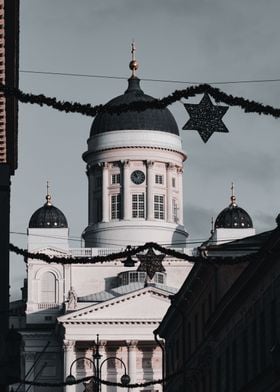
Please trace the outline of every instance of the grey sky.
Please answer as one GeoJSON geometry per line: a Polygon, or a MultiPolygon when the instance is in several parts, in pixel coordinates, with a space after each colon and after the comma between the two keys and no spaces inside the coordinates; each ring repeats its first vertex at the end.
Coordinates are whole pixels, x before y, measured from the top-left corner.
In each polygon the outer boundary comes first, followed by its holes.
{"type": "MultiPolygon", "coordinates": [[[[129,77],[130,45],[132,38],[136,41],[140,78],[150,78],[208,82],[247,79],[267,79],[280,77],[279,64],[280,0],[192,0],[80,0],[23,0],[21,4],[20,69],[25,70],[50,71],[125,76],[129,77]]],[[[214,134],[205,146],[196,132],[182,131],[183,144],[188,157],[184,173],[185,225],[192,238],[205,238],[209,233],[211,216],[215,216],[229,203],[230,183],[235,181],[238,203],[249,212],[258,231],[266,230],[275,226],[275,218],[279,211],[280,180],[278,174],[280,163],[280,120],[254,114],[246,114],[239,109],[230,108],[224,118],[230,134],[214,134]]],[[[46,179],[50,180],[53,203],[66,214],[73,236],[79,237],[87,222],[87,184],[84,164],[80,155],[85,151],[91,120],[77,114],[64,114],[50,109],[21,104],[19,122],[19,168],[12,182],[11,231],[25,232],[31,214],[44,203],[46,179]]],[[[122,93],[126,88],[126,81],[22,74],[20,76],[20,87],[25,91],[44,94],[65,99],[95,104],[104,103],[111,98],[122,93]]],[[[218,86],[225,91],[279,107],[280,83],[240,84],[218,86]]],[[[175,90],[188,87],[184,84],[142,82],[142,87],[146,93],[161,98],[175,90]]],[[[12,295],[16,297],[24,275],[23,260],[12,255],[12,295]]],[[[181,129],[188,117],[182,103],[177,103],[170,107],[181,129]]],[[[26,248],[26,235],[11,235],[11,242],[26,248]]],[[[197,97],[189,102],[200,101],[197,97]]],[[[78,241],[71,246],[80,246],[78,241]]]]}

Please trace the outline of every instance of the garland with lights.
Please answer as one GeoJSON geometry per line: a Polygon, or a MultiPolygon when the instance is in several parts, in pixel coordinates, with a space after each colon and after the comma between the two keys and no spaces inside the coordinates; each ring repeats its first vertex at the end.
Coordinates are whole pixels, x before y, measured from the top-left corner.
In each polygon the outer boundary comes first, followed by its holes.
{"type": "Polygon", "coordinates": [[[246,99],[242,97],[235,97],[207,84],[201,84],[197,86],[191,86],[182,90],[176,90],[169,95],[161,99],[156,99],[147,102],[139,101],[128,104],[123,104],[114,106],[102,105],[93,106],[89,104],[82,104],[77,102],[61,101],[54,97],[48,97],[43,94],[38,94],[24,93],[19,89],[9,87],[3,84],[0,84],[0,91],[7,97],[14,97],[23,103],[37,104],[41,106],[45,105],[54,109],[68,113],[79,113],[83,115],[94,117],[99,113],[105,112],[114,113],[118,113],[129,111],[142,111],[153,108],[162,109],[184,98],[187,99],[195,96],[199,94],[208,94],[212,96],[216,102],[222,102],[231,106],[238,106],[246,112],[256,113],[266,115],[270,115],[276,118],[280,118],[280,109],[268,105],[264,105],[255,101],[246,99]]]}
{"type": "Polygon", "coordinates": [[[99,378],[95,376],[89,376],[70,382],[63,382],[55,383],[45,382],[41,382],[22,380],[13,381],[13,383],[17,383],[22,384],[43,387],[64,387],[68,385],[75,385],[87,382],[92,380],[94,383],[98,383],[103,384],[109,386],[115,386],[125,388],[133,389],[137,388],[150,386],[158,384],[162,384],[181,374],[185,371],[190,372],[198,371],[200,369],[191,368],[184,370],[180,370],[168,376],[163,379],[159,379],[145,382],[141,383],[137,383],[125,385],[121,383],[104,380],[99,378]]]}
{"type": "Polygon", "coordinates": [[[162,253],[163,254],[192,263],[198,263],[212,265],[232,265],[244,263],[252,261],[256,261],[257,258],[264,255],[264,251],[261,250],[255,253],[251,254],[233,257],[233,256],[216,257],[207,255],[207,248],[202,247],[197,249],[201,252],[199,256],[190,256],[177,251],[173,249],[166,248],[154,242],[149,242],[144,245],[133,248],[129,246],[125,251],[114,253],[104,256],[80,257],[74,257],[70,256],[62,257],[40,253],[31,253],[24,249],[21,249],[10,243],[10,251],[16,254],[24,257],[24,261],[27,262],[27,258],[32,259],[41,260],[47,263],[68,264],[92,264],[108,262],[120,259],[125,259],[128,257],[134,256],[143,251],[153,249],[162,253]]]}

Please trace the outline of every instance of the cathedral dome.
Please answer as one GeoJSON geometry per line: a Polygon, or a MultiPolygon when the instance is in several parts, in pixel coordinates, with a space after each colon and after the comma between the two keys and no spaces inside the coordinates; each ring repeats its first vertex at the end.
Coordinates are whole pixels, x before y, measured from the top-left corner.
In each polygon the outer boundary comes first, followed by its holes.
{"type": "Polygon", "coordinates": [[[40,208],[34,212],[30,219],[29,224],[29,228],[67,228],[68,224],[65,215],[59,209],[52,205],[50,195],[47,195],[46,198],[47,202],[40,208]]]}
{"type": "MultiPolygon", "coordinates": [[[[109,112],[99,113],[94,120],[91,128],[90,137],[100,133],[123,130],[153,130],[165,132],[177,135],[179,135],[179,132],[177,124],[171,112],[166,108],[163,109],[154,108],[148,109],[139,112],[135,111],[128,111],[120,113],[107,113],[109,112]]],[[[128,81],[128,88],[123,95],[118,96],[107,103],[108,108],[124,104],[129,104],[133,102],[152,102],[156,99],[146,94],[145,95],[140,86],[140,81],[136,76],[131,76],[128,81]]]]}
{"type": "Polygon", "coordinates": [[[243,209],[236,204],[236,198],[233,194],[231,197],[231,203],[228,207],[221,211],[216,219],[215,224],[215,229],[223,228],[227,229],[231,229],[238,228],[238,229],[253,228],[252,220],[248,213],[243,209]]]}

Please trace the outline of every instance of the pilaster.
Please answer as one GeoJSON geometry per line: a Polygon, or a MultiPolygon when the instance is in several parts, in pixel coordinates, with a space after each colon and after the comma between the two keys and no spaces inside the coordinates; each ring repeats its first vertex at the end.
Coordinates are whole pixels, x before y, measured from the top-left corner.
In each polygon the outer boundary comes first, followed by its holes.
{"type": "MultiPolygon", "coordinates": [[[[69,340],[65,340],[63,341],[64,361],[64,381],[70,373],[71,364],[72,364],[75,359],[75,350],[74,352],[75,345],[75,341],[69,340]]],[[[67,385],[64,390],[66,392],[75,392],[75,385],[67,385]]],[[[72,374],[75,378],[76,376],[76,369],[75,364],[72,369],[72,374]]]]}
{"type": "Polygon", "coordinates": [[[110,211],[109,204],[109,195],[108,191],[109,183],[109,166],[107,162],[102,163],[102,221],[105,222],[109,222],[109,209],[110,211]]]}
{"type": "Polygon", "coordinates": [[[126,341],[126,342],[128,349],[128,374],[130,378],[130,383],[136,383],[137,377],[137,368],[136,364],[137,354],[137,345],[138,341],[133,341],[135,340],[131,341],[126,341]]]}
{"type": "Polygon", "coordinates": [[[123,164],[123,212],[123,219],[126,220],[130,220],[131,218],[131,207],[130,209],[131,202],[130,197],[131,199],[130,192],[130,182],[129,177],[130,163],[128,160],[122,162],[123,164]]]}
{"type": "Polygon", "coordinates": [[[154,220],[153,210],[153,193],[154,181],[153,170],[154,162],[152,161],[147,161],[147,212],[146,217],[147,215],[147,220],[154,220]]]}

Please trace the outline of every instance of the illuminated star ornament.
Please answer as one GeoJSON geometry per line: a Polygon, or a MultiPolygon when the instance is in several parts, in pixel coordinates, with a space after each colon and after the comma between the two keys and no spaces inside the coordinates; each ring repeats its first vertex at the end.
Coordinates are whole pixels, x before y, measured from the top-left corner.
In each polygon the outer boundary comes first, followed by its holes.
{"type": "Polygon", "coordinates": [[[199,104],[184,104],[185,107],[190,117],[187,123],[184,125],[183,130],[194,130],[198,131],[205,144],[214,132],[221,132],[228,133],[228,130],[222,121],[222,117],[224,116],[228,109],[228,107],[226,106],[213,105],[212,101],[206,92],[199,104]]]}
{"type": "Polygon", "coordinates": [[[160,255],[155,254],[152,248],[150,248],[147,253],[143,255],[139,254],[136,255],[140,262],[140,264],[137,270],[138,271],[142,272],[146,272],[149,278],[152,279],[154,276],[156,272],[165,272],[165,268],[163,267],[162,262],[165,256],[164,254],[158,254],[160,255]]]}

